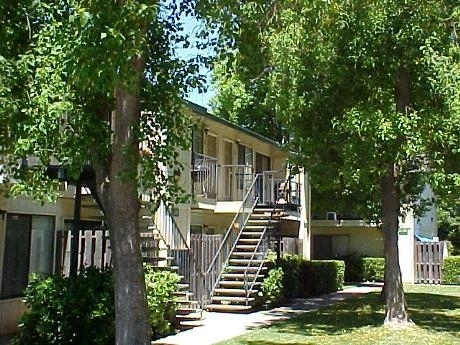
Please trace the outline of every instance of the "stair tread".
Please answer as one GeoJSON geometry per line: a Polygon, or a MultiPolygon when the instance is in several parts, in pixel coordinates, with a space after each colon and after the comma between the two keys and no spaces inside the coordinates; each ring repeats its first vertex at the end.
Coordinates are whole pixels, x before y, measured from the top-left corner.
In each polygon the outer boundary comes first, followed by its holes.
{"type": "Polygon", "coordinates": [[[255,253],[252,251],[247,251],[245,252],[233,252],[232,255],[237,256],[241,256],[245,257],[254,255],[255,257],[259,256],[263,256],[265,254],[262,252],[255,252],[255,253]]]}
{"type": "Polygon", "coordinates": [[[253,302],[255,299],[254,297],[238,296],[212,296],[211,299],[211,301],[217,301],[224,302],[225,305],[225,302],[232,303],[230,302],[245,303],[253,302]]]}
{"type": "Polygon", "coordinates": [[[258,281],[252,282],[254,281],[235,280],[221,280],[219,283],[219,285],[223,286],[236,287],[245,286],[250,284],[259,285],[262,283],[258,281]]]}
{"type": "Polygon", "coordinates": [[[259,292],[255,289],[251,290],[249,290],[238,288],[227,288],[221,287],[219,288],[215,288],[213,292],[218,293],[222,295],[216,295],[211,297],[217,297],[222,298],[227,297],[231,297],[246,298],[247,293],[252,294],[259,292]]]}
{"type": "Polygon", "coordinates": [[[228,271],[242,271],[244,272],[246,270],[255,271],[260,269],[263,270],[267,268],[264,266],[261,267],[257,266],[248,266],[250,267],[244,266],[236,266],[230,265],[232,266],[227,266],[226,269],[228,271]]]}
{"type": "MultiPolygon", "coordinates": [[[[244,273],[225,273],[221,275],[223,278],[236,279],[244,279],[245,277],[248,278],[253,278],[257,275],[253,273],[246,274],[244,273]]],[[[264,275],[260,274],[259,273],[258,277],[264,277],[264,275]]]]}
{"type": "Polygon", "coordinates": [[[230,258],[229,261],[235,263],[259,263],[257,264],[262,263],[266,260],[262,259],[258,259],[254,258],[249,259],[239,258],[230,258]]]}
{"type": "Polygon", "coordinates": [[[204,307],[209,310],[228,311],[247,311],[253,308],[249,305],[244,305],[224,304],[209,304],[204,307]]]}

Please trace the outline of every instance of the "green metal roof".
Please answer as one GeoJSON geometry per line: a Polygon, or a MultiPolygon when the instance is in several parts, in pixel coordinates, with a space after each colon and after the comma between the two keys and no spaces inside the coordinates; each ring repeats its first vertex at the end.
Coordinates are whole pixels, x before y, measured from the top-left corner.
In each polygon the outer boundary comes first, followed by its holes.
{"type": "Polygon", "coordinates": [[[235,124],[225,119],[219,117],[208,112],[206,108],[199,105],[186,100],[184,100],[186,107],[193,111],[199,115],[209,119],[213,121],[218,122],[227,126],[243,132],[247,134],[260,140],[276,146],[282,149],[283,148],[280,144],[273,140],[263,136],[244,127],[235,124]]]}

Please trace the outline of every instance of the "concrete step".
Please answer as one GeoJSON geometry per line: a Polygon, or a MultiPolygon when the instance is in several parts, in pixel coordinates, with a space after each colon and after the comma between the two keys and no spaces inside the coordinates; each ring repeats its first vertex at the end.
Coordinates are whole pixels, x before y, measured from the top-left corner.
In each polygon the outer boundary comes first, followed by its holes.
{"type": "Polygon", "coordinates": [[[244,251],[240,252],[234,252],[233,251],[232,256],[237,257],[252,257],[254,254],[254,257],[263,257],[264,253],[262,252],[258,252],[254,253],[253,251],[244,251]]]}
{"type": "MultiPolygon", "coordinates": [[[[219,283],[220,286],[230,288],[243,288],[244,290],[244,287],[250,284],[252,284],[252,279],[251,281],[237,280],[221,280],[219,283]]],[[[261,282],[257,281],[253,283],[256,286],[261,285],[261,282]]]]}
{"type": "MultiPolygon", "coordinates": [[[[240,280],[249,279],[247,280],[252,280],[257,276],[254,274],[235,273],[224,273],[223,275],[222,273],[222,278],[227,279],[240,280]]],[[[264,276],[263,274],[259,274],[258,277],[259,278],[263,278],[264,276]]]]}
{"type": "Polygon", "coordinates": [[[248,237],[256,237],[256,236],[260,238],[261,237],[264,235],[264,232],[260,231],[243,231],[241,234],[241,236],[248,237]]]}
{"type": "Polygon", "coordinates": [[[265,261],[262,259],[253,259],[235,258],[230,258],[228,262],[232,265],[238,266],[236,265],[246,265],[250,264],[255,265],[261,264],[265,261]]]}
{"type": "Polygon", "coordinates": [[[236,297],[247,296],[249,292],[250,295],[254,294],[258,292],[258,290],[248,290],[240,288],[228,288],[220,287],[222,288],[218,288],[214,289],[214,292],[220,295],[216,295],[212,297],[223,297],[221,298],[228,297],[236,297]]]}
{"type": "Polygon", "coordinates": [[[256,249],[256,245],[250,244],[237,244],[234,248],[240,251],[254,251],[256,249]]]}
{"type": "Polygon", "coordinates": [[[185,298],[187,301],[190,300],[190,297],[193,297],[194,293],[189,291],[175,291],[173,295],[179,298],[185,298]]]}
{"type": "Polygon", "coordinates": [[[241,266],[231,265],[226,267],[226,271],[228,272],[235,273],[242,273],[246,271],[251,272],[256,272],[260,269],[261,270],[265,270],[266,268],[267,267],[263,266],[261,268],[259,266],[252,266],[246,267],[248,266],[241,266]]]}
{"type": "Polygon", "coordinates": [[[255,301],[255,297],[232,296],[212,296],[211,299],[212,302],[219,302],[222,304],[239,303],[248,304],[255,301]]]}
{"type": "Polygon", "coordinates": [[[224,304],[212,303],[213,304],[208,304],[205,306],[206,310],[224,312],[246,312],[251,310],[253,306],[247,305],[246,305],[224,304]]]}
{"type": "Polygon", "coordinates": [[[243,244],[258,244],[260,242],[260,238],[242,238],[240,237],[238,241],[238,243],[243,244]]]}

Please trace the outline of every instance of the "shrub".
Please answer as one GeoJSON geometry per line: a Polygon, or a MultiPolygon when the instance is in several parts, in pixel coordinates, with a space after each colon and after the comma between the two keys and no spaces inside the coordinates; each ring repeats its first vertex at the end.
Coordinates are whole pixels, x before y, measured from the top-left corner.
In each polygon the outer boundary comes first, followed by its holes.
{"type": "Polygon", "coordinates": [[[174,319],[177,308],[177,304],[175,300],[174,294],[177,290],[177,286],[180,280],[180,276],[173,272],[160,270],[147,264],[145,267],[145,277],[147,298],[150,321],[152,328],[152,337],[155,339],[168,334],[172,331],[172,323],[174,319]]]}
{"type": "Polygon", "coordinates": [[[108,269],[99,269],[90,267],[85,269],[74,279],[54,275],[47,277],[33,277],[26,290],[25,302],[29,310],[21,319],[19,328],[21,332],[12,344],[18,345],[79,344],[115,344],[115,327],[112,270],[108,269]]]}
{"type": "MultiPolygon", "coordinates": [[[[93,267],[88,267],[80,272],[78,276],[74,279],[56,275],[46,277],[37,276],[32,279],[27,287],[25,301],[29,311],[21,319],[19,328],[20,332],[14,341],[13,345],[43,345],[72,344],[111,345],[115,343],[115,318],[112,270],[108,268],[100,269],[93,267]]],[[[171,325],[175,316],[176,306],[174,295],[180,278],[177,274],[167,271],[156,271],[151,266],[146,266],[145,270],[146,290],[149,314],[153,337],[157,338],[171,332],[171,325]]]]}
{"type": "Polygon", "coordinates": [[[362,257],[363,277],[363,281],[384,281],[384,275],[385,259],[377,257],[362,257]]]}
{"type": "Polygon", "coordinates": [[[359,256],[354,254],[350,254],[352,255],[343,256],[338,259],[345,261],[345,267],[344,280],[347,282],[359,282],[363,281],[363,256],[359,256]]]}
{"type": "MultiPolygon", "coordinates": [[[[297,255],[285,255],[280,260],[279,265],[283,273],[282,285],[283,291],[282,295],[284,299],[303,298],[326,293],[334,292],[343,288],[345,265],[343,261],[331,260],[326,260],[308,261],[297,255]]],[[[274,267],[273,262],[268,267],[274,267]]]]}
{"type": "Polygon", "coordinates": [[[449,256],[451,257],[446,257],[444,260],[444,265],[442,270],[443,272],[443,278],[442,283],[445,284],[460,284],[460,256],[449,256]]]}
{"type": "Polygon", "coordinates": [[[283,296],[283,278],[284,274],[281,267],[271,269],[268,273],[268,276],[264,279],[261,288],[261,294],[265,303],[270,307],[278,305],[281,301],[283,296]]]}

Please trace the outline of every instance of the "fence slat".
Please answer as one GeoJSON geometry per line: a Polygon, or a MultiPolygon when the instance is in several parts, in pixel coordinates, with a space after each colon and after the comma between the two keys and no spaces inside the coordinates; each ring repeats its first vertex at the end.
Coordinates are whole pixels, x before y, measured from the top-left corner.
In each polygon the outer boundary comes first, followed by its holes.
{"type": "Polygon", "coordinates": [[[443,252],[444,242],[417,242],[415,245],[415,251],[414,255],[415,259],[415,282],[423,284],[441,284],[442,280],[443,252]]]}

